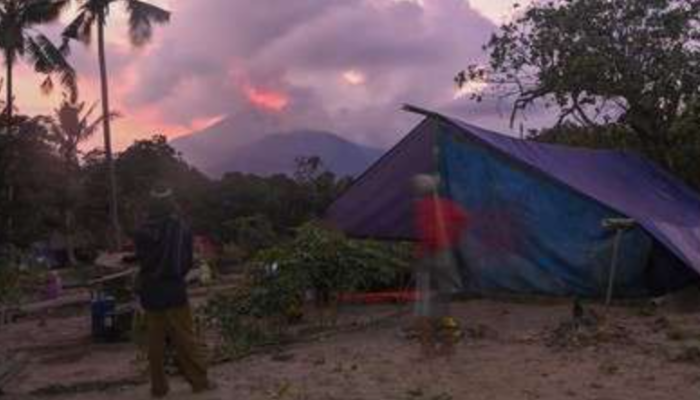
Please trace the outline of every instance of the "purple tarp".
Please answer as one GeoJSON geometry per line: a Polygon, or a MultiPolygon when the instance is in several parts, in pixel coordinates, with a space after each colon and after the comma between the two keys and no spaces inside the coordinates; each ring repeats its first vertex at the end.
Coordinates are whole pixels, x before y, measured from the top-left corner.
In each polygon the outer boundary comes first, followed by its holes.
{"type": "Polygon", "coordinates": [[[429,117],[413,130],[410,134],[359,178],[353,186],[330,207],[327,218],[349,235],[385,239],[413,239],[410,180],[415,174],[435,171],[433,149],[437,133],[441,131],[457,131],[466,138],[475,140],[544,175],[636,221],[687,265],[700,272],[700,196],[681,182],[650,162],[637,155],[615,151],[579,149],[517,139],[485,130],[458,120],[431,113],[429,117]]]}

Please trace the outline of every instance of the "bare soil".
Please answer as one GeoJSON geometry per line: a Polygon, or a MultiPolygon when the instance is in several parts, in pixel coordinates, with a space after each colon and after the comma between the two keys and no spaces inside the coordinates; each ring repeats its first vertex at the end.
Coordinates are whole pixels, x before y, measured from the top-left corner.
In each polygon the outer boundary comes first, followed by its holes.
{"type": "MultiPolygon", "coordinates": [[[[266,352],[213,367],[211,372],[219,388],[208,394],[193,395],[179,377],[173,377],[171,399],[249,399],[360,400],[541,399],[642,400],[661,399],[696,400],[700,398],[700,317],[696,314],[679,314],[630,306],[613,308],[604,320],[591,327],[571,327],[571,303],[564,301],[530,302],[471,300],[453,304],[453,312],[462,324],[464,335],[453,356],[427,359],[420,354],[419,345],[405,336],[404,329],[411,321],[410,314],[381,324],[372,324],[312,341],[284,347],[275,353],[266,352]]],[[[136,361],[136,351],[131,344],[92,344],[89,338],[89,320],[85,314],[52,318],[45,327],[39,327],[34,320],[0,328],[0,353],[24,352],[30,356],[30,365],[6,389],[6,398],[74,400],[148,399],[148,386],[143,381],[143,364],[136,361]]],[[[341,318],[370,318],[389,314],[395,306],[362,306],[341,312],[341,318]]],[[[604,313],[600,306],[586,306],[600,315],[604,313]]]]}

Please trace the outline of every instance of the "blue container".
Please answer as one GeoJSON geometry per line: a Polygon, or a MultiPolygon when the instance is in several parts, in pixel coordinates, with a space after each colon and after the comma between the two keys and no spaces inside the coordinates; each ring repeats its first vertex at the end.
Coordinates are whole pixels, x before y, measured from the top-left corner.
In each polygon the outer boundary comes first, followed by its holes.
{"type": "Polygon", "coordinates": [[[93,339],[101,340],[106,338],[109,332],[110,327],[107,320],[114,314],[116,307],[116,303],[114,298],[110,296],[103,296],[100,294],[94,298],[91,304],[92,326],[92,335],[93,339]]]}

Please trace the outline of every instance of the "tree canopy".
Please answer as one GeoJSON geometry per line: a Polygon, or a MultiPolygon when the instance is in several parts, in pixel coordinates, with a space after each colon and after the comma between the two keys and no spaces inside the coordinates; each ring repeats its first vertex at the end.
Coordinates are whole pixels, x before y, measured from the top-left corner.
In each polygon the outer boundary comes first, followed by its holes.
{"type": "Polygon", "coordinates": [[[485,46],[490,58],[487,65],[472,65],[457,76],[457,83],[464,84],[473,80],[487,81],[498,95],[514,97],[513,117],[538,103],[558,108],[559,121],[591,127],[616,122],[631,130],[647,148],[665,148],[672,145],[671,131],[674,124],[700,95],[700,2],[692,0],[562,0],[543,3],[537,1],[513,21],[504,25],[485,46]]]}

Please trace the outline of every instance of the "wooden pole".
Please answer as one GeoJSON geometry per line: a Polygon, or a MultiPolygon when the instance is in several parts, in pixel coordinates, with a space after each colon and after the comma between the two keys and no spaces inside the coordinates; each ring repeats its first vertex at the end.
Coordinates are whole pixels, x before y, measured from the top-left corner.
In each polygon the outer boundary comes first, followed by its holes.
{"type": "Polygon", "coordinates": [[[637,223],[632,219],[626,218],[610,218],[602,221],[602,227],[615,232],[615,236],[613,246],[613,251],[605,300],[605,312],[607,313],[613,297],[614,284],[619,255],[619,250],[623,233],[628,230],[633,228],[637,223]]]}
{"type": "Polygon", "coordinates": [[[616,232],[613,247],[613,253],[611,263],[605,302],[606,312],[607,313],[613,297],[614,282],[616,275],[616,271],[618,260],[619,251],[619,247],[621,239],[623,233],[623,229],[618,229],[616,232]]]}

